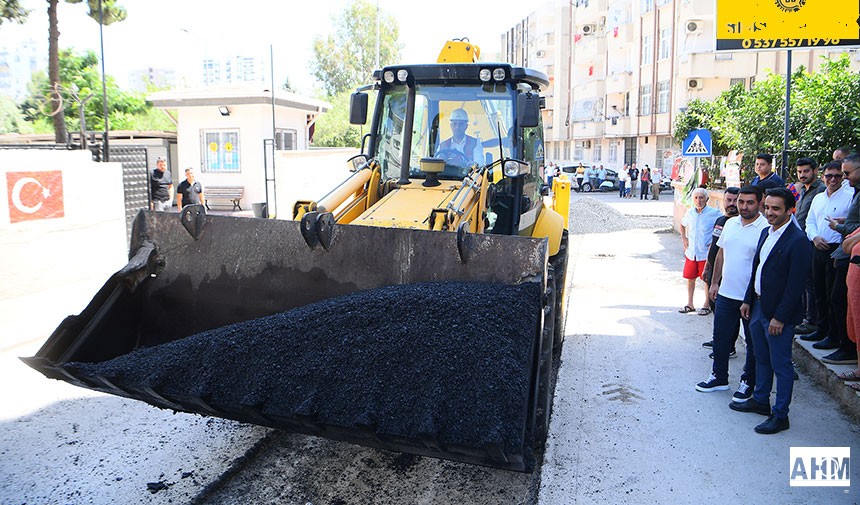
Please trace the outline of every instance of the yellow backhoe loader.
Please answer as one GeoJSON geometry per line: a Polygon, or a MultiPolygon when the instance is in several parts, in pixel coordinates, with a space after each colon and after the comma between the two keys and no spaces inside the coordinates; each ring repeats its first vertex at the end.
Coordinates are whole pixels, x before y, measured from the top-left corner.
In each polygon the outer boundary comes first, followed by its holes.
{"type": "Polygon", "coordinates": [[[389,66],[373,72],[373,82],[352,94],[350,122],[367,124],[369,93],[376,95],[370,128],[348,178],[319,199],[296,202],[292,221],[209,215],[202,206],[185,207],[180,215],[142,210],[134,223],[128,265],[111,277],[80,315],[67,317],[35,356],[21,359],[46,376],[91,389],[144,401],[158,407],[227,418],[380,448],[520,471],[531,471],[547,436],[551,406],[552,354],[563,341],[569,186],[558,185],[551,200],[541,179],[544,156],[540,90],[549,84],[545,74],[508,64],[479,62],[479,49],[465,40],[447,42],[436,64],[389,66]]]}

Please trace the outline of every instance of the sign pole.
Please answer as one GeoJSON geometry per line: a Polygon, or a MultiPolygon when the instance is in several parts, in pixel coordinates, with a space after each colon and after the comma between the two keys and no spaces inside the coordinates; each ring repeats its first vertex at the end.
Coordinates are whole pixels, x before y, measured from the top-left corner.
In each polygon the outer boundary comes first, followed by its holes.
{"type": "Polygon", "coordinates": [[[790,101],[792,76],[791,72],[792,66],[792,50],[788,48],[787,53],[786,88],[785,103],[784,133],[782,159],[780,170],[780,178],[781,176],[784,180],[788,174],[788,160],[789,138],[790,119],[791,99],[790,101]]]}

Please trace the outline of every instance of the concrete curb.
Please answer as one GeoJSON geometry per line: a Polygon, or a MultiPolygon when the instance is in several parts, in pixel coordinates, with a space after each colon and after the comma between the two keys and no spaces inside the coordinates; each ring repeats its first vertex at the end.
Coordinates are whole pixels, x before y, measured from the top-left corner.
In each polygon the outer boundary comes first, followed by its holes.
{"type": "Polygon", "coordinates": [[[855,365],[832,365],[821,362],[821,358],[833,350],[819,350],[812,347],[813,342],[802,341],[795,339],[793,357],[797,366],[819,386],[833,397],[840,406],[840,410],[855,422],[860,423],[860,394],[851,389],[846,383],[837,378],[837,374],[846,371],[855,369],[855,365]]]}

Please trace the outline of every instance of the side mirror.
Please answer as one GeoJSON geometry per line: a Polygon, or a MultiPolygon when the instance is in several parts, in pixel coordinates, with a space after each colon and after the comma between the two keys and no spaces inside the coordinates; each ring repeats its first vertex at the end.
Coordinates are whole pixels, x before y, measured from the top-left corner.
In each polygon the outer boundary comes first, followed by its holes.
{"type": "Polygon", "coordinates": [[[355,172],[362,169],[366,166],[368,162],[368,157],[364,154],[359,154],[352,157],[347,160],[348,165],[351,172],[355,172]]]}
{"type": "Polygon", "coordinates": [[[367,123],[368,94],[357,92],[350,95],[350,108],[349,123],[355,125],[363,125],[367,123]]]}
{"type": "Polygon", "coordinates": [[[518,126],[523,128],[532,127],[537,127],[540,123],[540,100],[539,96],[530,92],[525,93],[520,93],[517,97],[517,120],[518,126]]]}

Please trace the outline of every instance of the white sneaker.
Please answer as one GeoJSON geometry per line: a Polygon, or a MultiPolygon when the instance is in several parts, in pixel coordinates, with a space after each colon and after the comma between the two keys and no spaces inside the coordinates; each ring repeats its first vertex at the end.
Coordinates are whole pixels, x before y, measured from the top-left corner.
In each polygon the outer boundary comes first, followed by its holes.
{"type": "Polygon", "coordinates": [[[707,381],[699,382],[695,387],[696,391],[705,392],[723,391],[729,389],[728,382],[726,381],[718,381],[714,374],[711,374],[707,381]]]}

